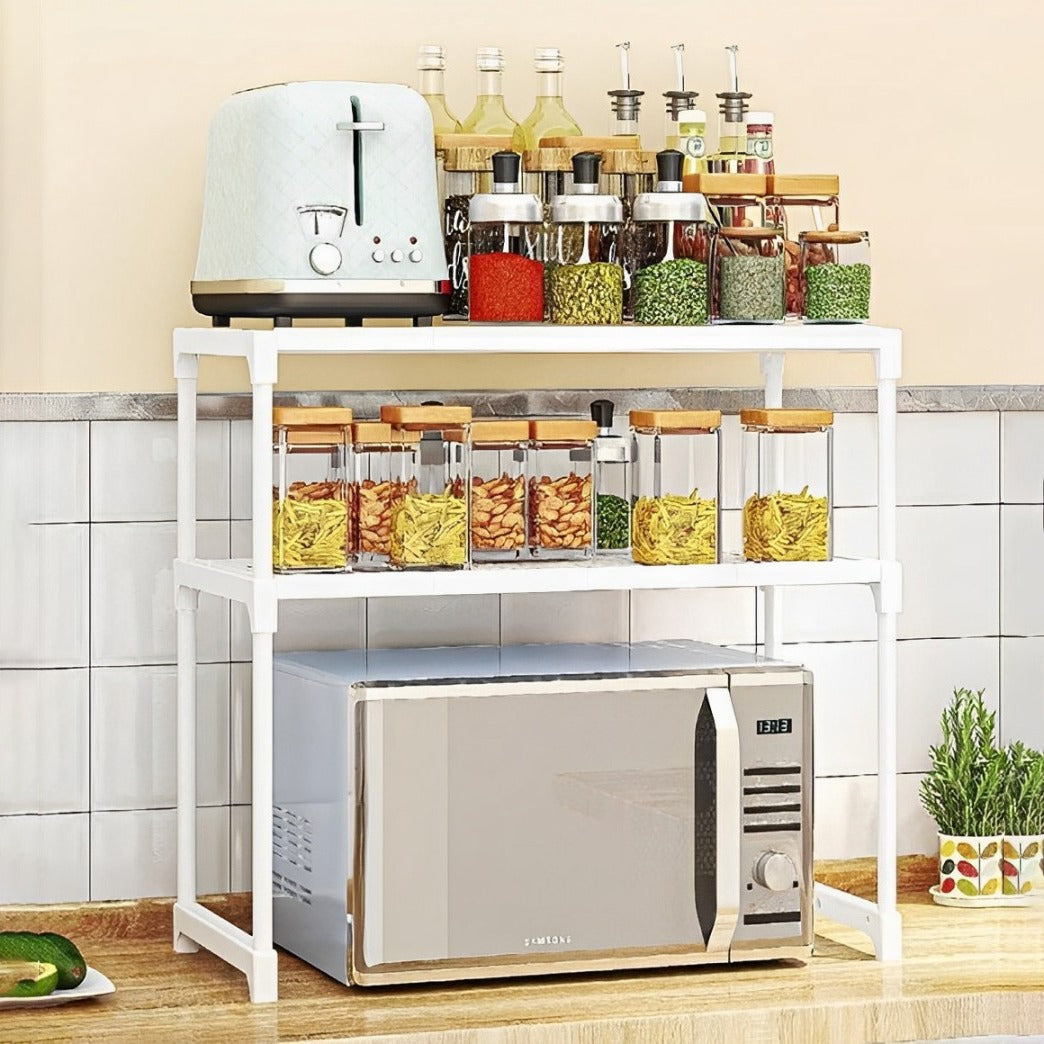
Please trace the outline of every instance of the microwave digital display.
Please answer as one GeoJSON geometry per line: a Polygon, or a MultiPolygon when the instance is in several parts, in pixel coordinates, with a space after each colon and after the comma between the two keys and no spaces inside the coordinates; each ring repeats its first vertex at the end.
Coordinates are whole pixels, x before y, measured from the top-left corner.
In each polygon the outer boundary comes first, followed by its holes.
{"type": "Polygon", "coordinates": [[[793,722],[792,718],[775,718],[773,719],[756,719],[756,731],[758,735],[777,734],[788,734],[793,732],[793,722]]]}

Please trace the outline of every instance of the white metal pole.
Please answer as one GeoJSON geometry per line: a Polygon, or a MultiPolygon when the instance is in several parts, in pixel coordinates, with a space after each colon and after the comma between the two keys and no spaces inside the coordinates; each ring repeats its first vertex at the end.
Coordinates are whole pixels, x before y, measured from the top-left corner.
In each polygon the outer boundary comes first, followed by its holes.
{"type": "Polygon", "coordinates": [[[272,633],[259,632],[253,634],[252,697],[252,846],[253,948],[256,953],[272,949],[272,802],[273,798],[272,673],[272,633]]]}
{"type": "MultiPolygon", "coordinates": [[[[765,655],[771,658],[782,658],[782,614],[783,592],[774,587],[767,587],[763,589],[765,655]]],[[[784,355],[780,353],[761,353],[760,366],[764,382],[764,404],[766,408],[782,408],[784,355]]],[[[778,438],[774,440],[774,456],[771,462],[772,473],[767,478],[769,482],[778,482],[782,471],[782,444],[778,438]]]]}

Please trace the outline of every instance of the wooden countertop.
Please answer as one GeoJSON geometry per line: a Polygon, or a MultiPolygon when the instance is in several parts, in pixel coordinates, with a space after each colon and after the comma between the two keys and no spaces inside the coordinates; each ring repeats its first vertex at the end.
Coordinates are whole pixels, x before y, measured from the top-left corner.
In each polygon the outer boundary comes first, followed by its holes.
{"type": "MultiPolygon", "coordinates": [[[[208,953],[176,956],[170,946],[170,901],[0,909],[2,927],[63,931],[81,946],[89,963],[112,979],[118,990],[112,997],[53,1009],[0,1011],[0,1040],[6,1042],[69,1041],[280,1041],[310,1039],[436,1044],[552,1042],[769,1041],[879,1041],[992,1034],[1044,1033],[1044,907],[962,911],[934,906],[926,892],[934,861],[900,860],[904,946],[904,962],[888,965],[875,962],[863,937],[825,920],[817,924],[816,954],[808,963],[783,962],[677,971],[563,977],[447,987],[346,989],[288,954],[280,954],[280,1002],[276,1005],[249,1005],[244,977],[208,953]]],[[[817,878],[867,893],[874,886],[870,863],[817,865],[817,878]]],[[[242,897],[215,899],[225,914],[245,911],[242,897]]]]}

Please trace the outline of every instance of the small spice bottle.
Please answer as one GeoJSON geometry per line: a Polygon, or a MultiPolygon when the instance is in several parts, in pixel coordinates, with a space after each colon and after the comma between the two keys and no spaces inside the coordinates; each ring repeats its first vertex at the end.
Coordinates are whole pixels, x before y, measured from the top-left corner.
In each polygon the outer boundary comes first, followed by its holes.
{"type": "Polygon", "coordinates": [[[470,519],[472,562],[516,560],[528,556],[527,463],[529,439],[529,422],[525,420],[480,419],[473,421],[471,428],[472,458],[471,513],[470,519]]]}
{"type": "Polygon", "coordinates": [[[631,272],[631,296],[635,322],[652,325],[705,325],[710,319],[710,274],[715,228],[708,218],[703,195],[682,192],[683,153],[676,150],[664,150],[657,154],[658,180],[656,192],[640,194],[634,202],[632,248],[628,263],[631,272]]]}
{"type": "Polygon", "coordinates": [[[542,206],[536,195],[518,192],[520,156],[517,152],[501,151],[493,154],[493,191],[471,197],[468,242],[469,318],[473,321],[514,322],[541,322],[544,317],[544,284],[542,206]]]}
{"type": "Polygon", "coordinates": [[[644,565],[680,565],[717,563],[720,559],[720,411],[642,410],[629,413],[634,442],[634,501],[632,525],[632,560],[644,565]]]}
{"type": "Polygon", "coordinates": [[[529,486],[530,551],[533,557],[544,560],[590,557],[594,549],[593,445],[598,429],[593,421],[558,419],[530,420],[529,486]]]}
{"type": "Polygon", "coordinates": [[[867,231],[809,231],[800,234],[800,284],[803,303],[802,318],[807,322],[868,322],[869,308],[871,276],[869,238],[867,231]]]}
{"type": "Polygon", "coordinates": [[[379,421],[360,421],[352,425],[354,472],[352,496],[356,537],[356,570],[376,570],[389,568],[390,560],[392,512],[409,487],[404,462],[415,450],[421,436],[415,432],[397,432],[393,438],[391,424],[379,421]]]}
{"type": "Polygon", "coordinates": [[[718,231],[714,284],[715,322],[763,323],[780,322],[784,319],[784,288],[783,237],[778,229],[760,227],[724,227],[718,231]]]}
{"type": "Polygon", "coordinates": [[[349,495],[351,410],[344,408],[310,407],[286,407],[273,409],[273,569],[278,572],[306,571],[319,572],[339,572],[348,570],[352,562],[353,531],[349,495]]]}
{"type": "Polygon", "coordinates": [[[470,407],[449,407],[438,405],[381,406],[381,420],[390,424],[392,437],[402,442],[402,480],[405,484],[403,495],[393,508],[391,516],[390,563],[395,568],[466,568],[470,563],[468,527],[470,476],[470,407]],[[413,444],[408,439],[409,435],[420,436],[413,444]]]}
{"type": "Polygon", "coordinates": [[[631,438],[613,433],[614,405],[609,399],[598,399],[591,402],[591,416],[599,431],[594,444],[595,464],[595,545],[597,555],[628,555],[630,550],[631,482],[631,438]]]}
{"type": "Polygon", "coordinates": [[[743,437],[743,469],[746,498],[743,510],[744,557],[749,561],[826,561],[832,558],[832,471],[832,412],[827,410],[743,409],[740,414],[743,437]]]}
{"type": "Polygon", "coordinates": [[[759,174],[774,174],[774,156],[773,143],[774,113],[767,111],[757,111],[753,110],[746,113],[746,159],[743,166],[744,173],[759,174]]]}
{"type": "Polygon", "coordinates": [[[571,194],[557,197],[552,204],[552,224],[548,249],[551,322],[562,324],[618,324],[622,322],[624,277],[618,242],[623,218],[623,207],[619,198],[599,193],[600,156],[591,152],[580,152],[573,157],[573,185],[571,194]]]}

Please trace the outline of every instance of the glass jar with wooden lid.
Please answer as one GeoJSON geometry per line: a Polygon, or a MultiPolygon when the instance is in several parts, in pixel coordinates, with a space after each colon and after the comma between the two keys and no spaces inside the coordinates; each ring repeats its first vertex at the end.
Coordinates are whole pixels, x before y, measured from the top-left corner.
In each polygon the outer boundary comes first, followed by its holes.
{"type": "Polygon", "coordinates": [[[349,569],[352,561],[353,531],[349,494],[351,409],[330,407],[278,407],[273,410],[273,569],[278,572],[341,572],[349,569]]]}
{"type": "Polygon", "coordinates": [[[471,408],[462,406],[424,405],[387,405],[381,407],[381,420],[391,425],[392,439],[401,441],[403,494],[391,514],[390,562],[393,567],[406,569],[465,568],[470,564],[469,516],[471,408]],[[408,437],[419,436],[415,442],[408,437]]]}
{"type": "Polygon", "coordinates": [[[744,409],[739,413],[743,434],[743,468],[746,499],[743,510],[744,557],[749,561],[824,561],[832,559],[833,464],[832,459],[833,412],[826,410],[769,409],[744,409]]]}
{"type": "Polygon", "coordinates": [[[594,442],[599,431],[595,421],[572,419],[541,419],[529,421],[529,545],[532,556],[541,560],[585,558],[594,552],[594,442]]]}
{"type": "Polygon", "coordinates": [[[642,565],[681,565],[717,563],[720,559],[720,411],[664,410],[636,410],[629,413],[633,442],[633,487],[635,494],[632,522],[632,559],[642,565]]]}
{"type": "Polygon", "coordinates": [[[517,560],[528,556],[527,523],[527,465],[529,438],[529,422],[525,419],[479,419],[473,421],[471,427],[472,462],[471,508],[470,525],[472,562],[517,560]]]}
{"type": "Polygon", "coordinates": [[[784,317],[784,282],[783,239],[779,229],[764,227],[730,227],[719,228],[714,269],[714,318],[716,322],[736,323],[780,323],[784,317]]]}
{"type": "Polygon", "coordinates": [[[806,322],[821,323],[868,322],[869,316],[871,273],[869,237],[867,231],[804,231],[800,236],[800,281],[803,304],[802,317],[806,322]]]}

